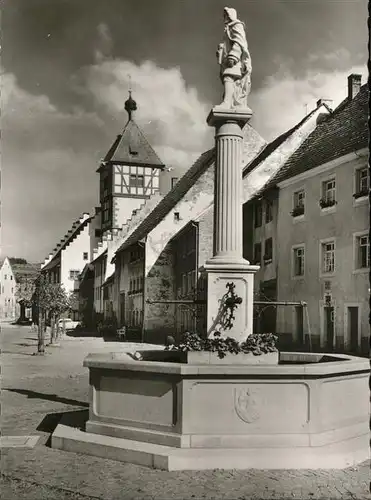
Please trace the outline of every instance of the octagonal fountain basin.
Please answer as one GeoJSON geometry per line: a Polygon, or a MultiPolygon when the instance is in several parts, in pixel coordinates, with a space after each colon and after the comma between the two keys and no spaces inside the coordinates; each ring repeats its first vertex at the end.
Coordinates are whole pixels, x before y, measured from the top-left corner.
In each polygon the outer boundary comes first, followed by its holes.
{"type": "Polygon", "coordinates": [[[149,350],[140,361],[125,353],[97,353],[89,355],[84,362],[90,373],[90,406],[84,429],[79,429],[65,416],[52,435],[52,447],[170,470],[215,469],[345,468],[369,459],[369,397],[368,380],[370,367],[367,359],[337,354],[280,352],[279,359],[259,363],[237,362],[240,355],[228,355],[220,362],[214,359],[176,361],[173,351],[160,351],[162,361],[151,361],[149,350]]]}

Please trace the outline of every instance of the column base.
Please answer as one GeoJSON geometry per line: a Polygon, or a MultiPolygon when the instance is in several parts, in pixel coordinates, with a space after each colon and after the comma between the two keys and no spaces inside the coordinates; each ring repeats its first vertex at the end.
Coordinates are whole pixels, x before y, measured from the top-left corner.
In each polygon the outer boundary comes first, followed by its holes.
{"type": "Polygon", "coordinates": [[[250,265],[249,262],[243,259],[226,262],[221,259],[212,258],[205,265],[202,270],[207,275],[207,335],[210,336],[216,331],[220,332],[222,336],[235,338],[239,342],[245,341],[247,337],[253,333],[253,302],[254,274],[258,271],[259,267],[250,265]],[[226,300],[231,296],[228,292],[227,283],[232,283],[235,285],[234,290],[235,295],[243,300],[234,308],[232,317],[231,310],[227,305],[226,300]]]}
{"type": "Polygon", "coordinates": [[[218,256],[214,256],[209,259],[205,262],[204,269],[209,271],[213,270],[217,271],[223,269],[239,271],[255,272],[259,270],[260,266],[255,266],[251,265],[249,261],[243,258],[225,255],[218,256]]]}

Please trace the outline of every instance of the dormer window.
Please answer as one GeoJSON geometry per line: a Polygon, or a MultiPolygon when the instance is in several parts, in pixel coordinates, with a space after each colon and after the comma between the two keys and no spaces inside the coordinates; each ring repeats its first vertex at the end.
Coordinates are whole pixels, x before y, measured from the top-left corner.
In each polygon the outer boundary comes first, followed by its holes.
{"type": "Polygon", "coordinates": [[[129,147],[129,154],[133,156],[137,156],[138,155],[138,151],[136,150],[130,146],[129,147]]]}

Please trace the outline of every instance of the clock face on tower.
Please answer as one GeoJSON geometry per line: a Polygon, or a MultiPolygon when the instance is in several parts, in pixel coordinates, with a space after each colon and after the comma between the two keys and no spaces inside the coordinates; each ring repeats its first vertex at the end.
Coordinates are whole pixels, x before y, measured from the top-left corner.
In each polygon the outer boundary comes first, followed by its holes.
{"type": "Polygon", "coordinates": [[[146,197],[150,196],[159,190],[159,168],[153,168],[140,166],[126,165],[114,165],[113,180],[113,193],[116,195],[122,195],[130,197],[146,197]]]}

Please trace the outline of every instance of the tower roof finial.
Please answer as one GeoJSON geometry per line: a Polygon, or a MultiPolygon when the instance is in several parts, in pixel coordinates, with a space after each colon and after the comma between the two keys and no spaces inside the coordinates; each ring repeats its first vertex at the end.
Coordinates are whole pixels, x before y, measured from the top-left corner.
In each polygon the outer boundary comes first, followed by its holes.
{"type": "Polygon", "coordinates": [[[137,104],[131,95],[132,93],[131,76],[130,74],[128,75],[129,79],[129,88],[128,93],[129,91],[129,97],[127,101],[125,103],[125,108],[129,116],[129,121],[132,120],[133,113],[137,110],[137,104]]]}

